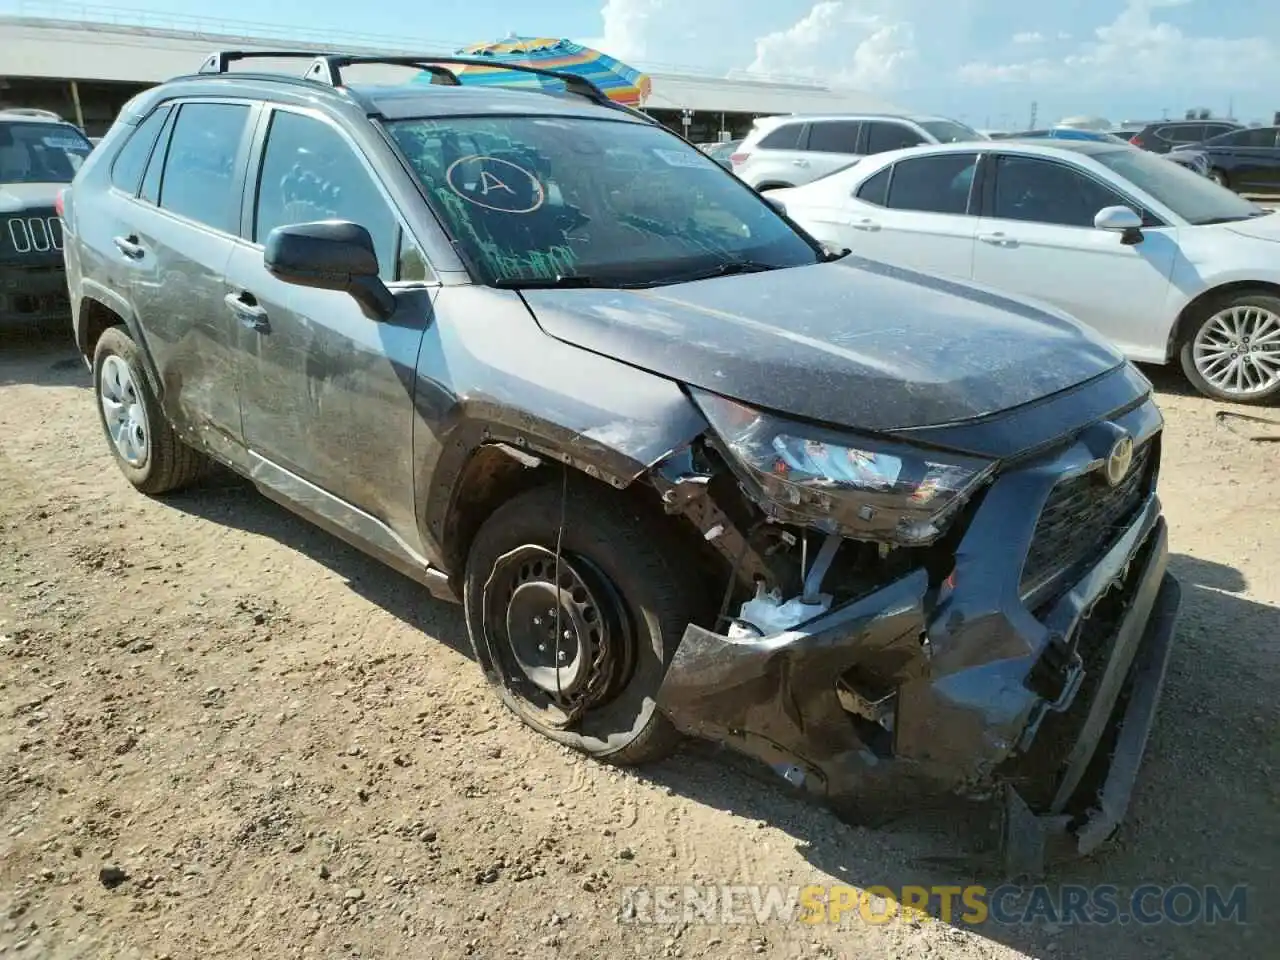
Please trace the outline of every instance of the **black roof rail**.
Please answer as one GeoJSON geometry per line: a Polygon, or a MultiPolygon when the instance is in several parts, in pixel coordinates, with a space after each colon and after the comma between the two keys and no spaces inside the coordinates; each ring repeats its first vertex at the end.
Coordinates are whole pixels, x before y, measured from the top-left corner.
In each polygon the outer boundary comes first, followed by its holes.
{"type": "Polygon", "coordinates": [[[226,50],[214,52],[206,59],[198,71],[199,74],[226,74],[230,65],[236,62],[253,59],[304,59],[315,60],[326,55],[323,51],[279,50],[245,51],[226,50]]]}
{"type": "Polygon", "coordinates": [[[577,75],[523,64],[499,63],[492,59],[443,55],[400,56],[392,55],[353,55],[296,50],[219,51],[209,56],[199,70],[199,74],[226,74],[231,63],[251,59],[309,59],[313,62],[303,75],[304,79],[336,88],[344,87],[342,69],[355,65],[382,65],[411,67],[430,74],[443,85],[460,86],[461,82],[449,66],[472,66],[490,69],[503,69],[522,74],[547,77],[563,83],[567,92],[583,97],[599,105],[624,112],[650,123],[657,124],[657,120],[640,111],[615,101],[591,81],[577,75]]]}

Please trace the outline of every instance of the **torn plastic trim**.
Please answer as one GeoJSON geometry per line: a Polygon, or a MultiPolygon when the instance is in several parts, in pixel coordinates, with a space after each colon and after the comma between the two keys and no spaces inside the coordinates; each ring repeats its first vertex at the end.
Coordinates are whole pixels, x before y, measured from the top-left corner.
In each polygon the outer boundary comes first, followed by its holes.
{"type": "MultiPolygon", "coordinates": [[[[1161,566],[1154,598],[1127,682],[1130,694],[1122,716],[1113,721],[1119,724],[1117,740],[1094,806],[1082,820],[1059,812],[1037,816],[1010,784],[1003,787],[999,838],[1003,871],[1009,879],[1024,876],[1034,879],[1043,876],[1049,859],[1063,852],[1085,857],[1097,850],[1114,834],[1127,815],[1167,675],[1181,599],[1181,588],[1176,578],[1161,566]]],[[[1125,623],[1139,622],[1131,609],[1125,623]]]]}

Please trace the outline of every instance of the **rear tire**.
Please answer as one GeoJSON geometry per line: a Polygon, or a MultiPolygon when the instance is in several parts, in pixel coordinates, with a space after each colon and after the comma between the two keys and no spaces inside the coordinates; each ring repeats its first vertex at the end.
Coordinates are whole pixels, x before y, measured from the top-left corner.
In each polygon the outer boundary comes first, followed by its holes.
{"type": "Polygon", "coordinates": [[[1241,291],[1208,300],[1191,318],[1179,349],[1179,360],[1184,374],[1193,387],[1202,394],[1217,400],[1250,405],[1265,404],[1280,395],[1280,297],[1259,291],[1241,291]],[[1234,361],[1245,364],[1246,390],[1237,389],[1218,372],[1234,361]],[[1259,356],[1266,358],[1263,362],[1256,361],[1259,356]]]}
{"type": "Polygon", "coordinates": [[[99,420],[117,465],[135,488],[148,495],[158,495],[178,490],[191,484],[205,473],[210,462],[203,455],[180,440],[164,415],[146,377],[139,348],[122,326],[115,326],[103,332],[94,351],[93,373],[99,420]]]}
{"type": "Polygon", "coordinates": [[[688,623],[700,621],[711,591],[700,587],[701,577],[688,561],[689,552],[664,534],[663,515],[651,517],[613,492],[583,480],[571,479],[563,502],[560,481],[526,491],[499,507],[481,526],[471,546],[465,567],[463,599],[468,632],[477,661],[505,704],[526,724],[549,738],[594,757],[624,766],[664,758],[679,744],[680,734],[656,708],[656,695],[688,623]],[[565,519],[557,581],[554,558],[562,515],[565,519]]]}
{"type": "Polygon", "coordinates": [[[1232,189],[1229,182],[1227,174],[1223,171],[1217,168],[1212,168],[1208,173],[1209,178],[1221,186],[1228,189],[1232,189]]]}

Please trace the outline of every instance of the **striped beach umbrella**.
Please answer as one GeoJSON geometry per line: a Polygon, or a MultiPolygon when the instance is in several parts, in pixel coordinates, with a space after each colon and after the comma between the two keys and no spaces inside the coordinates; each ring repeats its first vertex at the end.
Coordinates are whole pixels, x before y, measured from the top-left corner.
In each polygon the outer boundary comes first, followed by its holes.
{"type": "MultiPolygon", "coordinates": [[[[496,63],[520,64],[572,74],[592,82],[614,101],[635,108],[641,107],[651,91],[651,81],[647,75],[599,51],[565,39],[520,37],[512,36],[500,41],[476,44],[458,51],[458,55],[492,60],[496,63]]],[[[510,71],[469,66],[454,68],[461,82],[468,85],[491,83],[508,85],[516,82],[510,71]]],[[[559,87],[554,79],[530,77],[528,81],[554,89],[559,87]]]]}

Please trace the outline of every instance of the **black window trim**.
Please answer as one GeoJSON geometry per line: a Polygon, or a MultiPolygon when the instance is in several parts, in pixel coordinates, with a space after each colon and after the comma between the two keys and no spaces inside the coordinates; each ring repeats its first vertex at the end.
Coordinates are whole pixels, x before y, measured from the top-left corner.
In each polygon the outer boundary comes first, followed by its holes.
{"type": "Polygon", "coordinates": [[[136,122],[130,125],[130,131],[112,157],[107,172],[108,188],[125,197],[135,199],[141,194],[142,185],[153,156],[161,138],[164,134],[173,111],[173,101],[165,100],[156,104],[145,114],[137,118],[136,122]],[[153,116],[163,110],[167,113],[142,163],[137,185],[131,193],[118,186],[115,181],[116,169],[122,155],[144,124],[153,116]]]}
{"type": "Polygon", "coordinates": [[[1053,157],[1003,150],[987,151],[990,156],[990,174],[985,178],[981,210],[981,217],[1012,223],[1036,223],[1043,226],[1051,226],[1082,230],[1096,230],[1096,227],[1045,223],[1038,221],[1016,221],[994,216],[995,190],[998,174],[998,162],[1001,157],[1013,157],[1053,164],[1085,177],[1104,189],[1119,196],[1145,220],[1150,219],[1157,222],[1143,225],[1143,229],[1167,228],[1171,225],[1147,204],[1138,201],[1128,192],[1107,181],[1084,167],[1053,157]]]}
{"type": "MultiPolygon", "coordinates": [[[[164,101],[172,110],[164,125],[169,131],[169,138],[165,140],[165,154],[161,165],[167,163],[167,153],[173,130],[176,126],[182,107],[189,104],[207,103],[246,106],[249,110],[245,128],[237,149],[235,178],[239,192],[243,198],[246,172],[252,138],[250,134],[256,124],[257,114],[262,108],[261,101],[243,97],[187,96],[164,101]]],[[[235,235],[215,226],[195,220],[161,206],[159,200],[163,195],[164,170],[162,165],[159,191],[155,205],[141,198],[142,187],[151,164],[156,158],[156,150],[165,132],[163,127],[150,155],[137,191],[130,199],[134,202],[180,223],[200,228],[223,237],[237,239],[235,235]]]]}
{"type": "Polygon", "coordinates": [[[386,284],[391,290],[442,286],[441,274],[431,262],[426,247],[411,229],[399,206],[391,196],[372,162],[346,130],[323,111],[314,108],[278,102],[265,102],[257,119],[249,144],[250,150],[240,213],[239,236],[235,237],[236,242],[258,251],[264,250],[264,245],[253,240],[258,196],[266,144],[272,118],[276,112],[288,112],[322,122],[337,133],[353,152],[388,206],[396,226],[395,247],[395,278],[386,284]],[[406,236],[414,241],[429,276],[423,280],[403,280],[399,278],[403,249],[406,236]]]}

